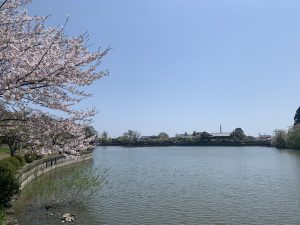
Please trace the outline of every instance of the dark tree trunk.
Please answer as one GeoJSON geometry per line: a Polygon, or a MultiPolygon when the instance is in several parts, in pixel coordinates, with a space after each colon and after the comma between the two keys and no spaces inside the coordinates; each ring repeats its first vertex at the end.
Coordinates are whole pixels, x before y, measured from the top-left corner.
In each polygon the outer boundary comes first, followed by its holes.
{"type": "Polygon", "coordinates": [[[10,153],[11,157],[15,156],[15,152],[16,152],[14,148],[12,147],[10,147],[10,153]]]}
{"type": "Polygon", "coordinates": [[[11,157],[15,156],[16,154],[16,150],[17,148],[14,140],[13,143],[8,142],[8,145],[10,149],[10,153],[11,157]]]}

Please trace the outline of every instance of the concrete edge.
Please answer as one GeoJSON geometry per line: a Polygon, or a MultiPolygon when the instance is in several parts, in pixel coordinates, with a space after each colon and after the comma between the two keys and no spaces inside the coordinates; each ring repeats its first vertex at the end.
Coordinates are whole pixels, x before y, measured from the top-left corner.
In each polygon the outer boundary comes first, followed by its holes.
{"type": "MultiPolygon", "coordinates": [[[[92,160],[93,156],[93,151],[89,151],[75,158],[70,158],[63,156],[55,156],[44,159],[38,160],[26,165],[18,171],[16,178],[20,185],[20,191],[28,184],[33,180],[46,173],[56,169],[64,166],[69,165],[76,163],[92,160]]],[[[12,201],[9,208],[5,209],[5,220],[4,225],[20,225],[15,215],[14,204],[12,201]]]]}

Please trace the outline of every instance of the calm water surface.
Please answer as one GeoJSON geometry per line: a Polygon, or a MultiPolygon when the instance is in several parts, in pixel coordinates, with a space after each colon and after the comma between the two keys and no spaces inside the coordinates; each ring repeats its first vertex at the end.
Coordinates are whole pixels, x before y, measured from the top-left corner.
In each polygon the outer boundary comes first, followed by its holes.
{"type": "MultiPolygon", "coordinates": [[[[161,147],[141,148],[101,147],[94,151],[93,167],[109,168],[108,182],[96,199],[84,206],[68,209],[78,215],[76,224],[87,225],[170,225],[185,224],[189,225],[210,224],[250,225],[257,224],[280,224],[285,225],[300,224],[300,152],[294,151],[279,151],[272,148],[256,147],[161,147]]],[[[43,210],[34,209],[26,204],[21,198],[17,204],[17,215],[22,225],[35,224],[59,224],[60,220],[54,217],[46,216],[43,210]]],[[[55,173],[60,174],[65,173],[64,169],[60,169],[55,173]]],[[[53,213],[61,214],[62,210],[53,213]]]]}

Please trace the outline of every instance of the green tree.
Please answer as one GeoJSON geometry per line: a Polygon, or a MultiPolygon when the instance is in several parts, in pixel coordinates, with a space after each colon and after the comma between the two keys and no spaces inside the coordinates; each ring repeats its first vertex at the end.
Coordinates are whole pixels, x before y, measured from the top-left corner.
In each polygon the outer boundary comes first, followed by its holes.
{"type": "Polygon", "coordinates": [[[131,130],[129,130],[123,134],[123,136],[131,140],[135,140],[139,139],[140,135],[141,134],[137,131],[131,130]]]}
{"type": "Polygon", "coordinates": [[[241,128],[237,128],[229,135],[232,137],[237,141],[239,141],[243,142],[247,140],[247,136],[245,135],[243,130],[241,128]]]}
{"type": "Polygon", "coordinates": [[[0,209],[3,207],[7,206],[7,205],[15,194],[17,194],[19,190],[19,185],[17,180],[16,179],[16,173],[17,169],[21,166],[17,159],[11,158],[7,158],[5,159],[0,160],[0,209]]]}
{"type": "Polygon", "coordinates": [[[108,137],[108,132],[104,131],[101,133],[101,134],[100,138],[101,142],[106,143],[107,142],[109,138],[108,137]]]}
{"type": "Polygon", "coordinates": [[[296,112],[294,118],[294,125],[296,125],[300,123],[300,107],[299,107],[296,112]]]}
{"type": "Polygon", "coordinates": [[[158,134],[158,138],[161,139],[165,139],[163,140],[168,139],[169,139],[169,137],[167,133],[163,132],[162,132],[158,134]]]}
{"type": "Polygon", "coordinates": [[[118,139],[121,144],[129,145],[136,144],[140,136],[140,133],[137,131],[131,130],[129,130],[123,134],[124,135],[118,138],[118,139]]]}
{"type": "Polygon", "coordinates": [[[205,131],[201,133],[201,138],[208,138],[212,136],[207,132],[205,131]]]}
{"type": "Polygon", "coordinates": [[[288,132],[286,141],[286,145],[289,149],[293,149],[300,150],[300,128],[291,128],[288,132]]]}
{"type": "Polygon", "coordinates": [[[277,129],[277,130],[274,131],[274,136],[273,136],[271,141],[271,145],[279,149],[283,149],[287,147],[286,146],[287,135],[286,131],[277,129]]]}

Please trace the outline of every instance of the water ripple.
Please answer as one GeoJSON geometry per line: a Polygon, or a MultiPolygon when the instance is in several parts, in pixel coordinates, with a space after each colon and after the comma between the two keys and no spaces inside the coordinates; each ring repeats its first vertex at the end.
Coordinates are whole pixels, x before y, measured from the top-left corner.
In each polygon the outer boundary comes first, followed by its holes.
{"type": "MultiPolygon", "coordinates": [[[[221,225],[226,224],[230,225],[277,224],[292,225],[300,224],[300,152],[280,152],[271,148],[251,147],[225,147],[180,147],[158,148],[129,148],[111,147],[96,150],[94,154],[94,167],[110,168],[108,183],[96,199],[87,205],[84,210],[78,212],[81,219],[79,224],[98,225],[151,225],[155,224],[162,225],[195,225],[204,224],[221,225]]],[[[30,221],[31,214],[27,208],[17,214],[22,221],[30,221]]],[[[56,224],[47,220],[45,224],[56,224]]]]}

